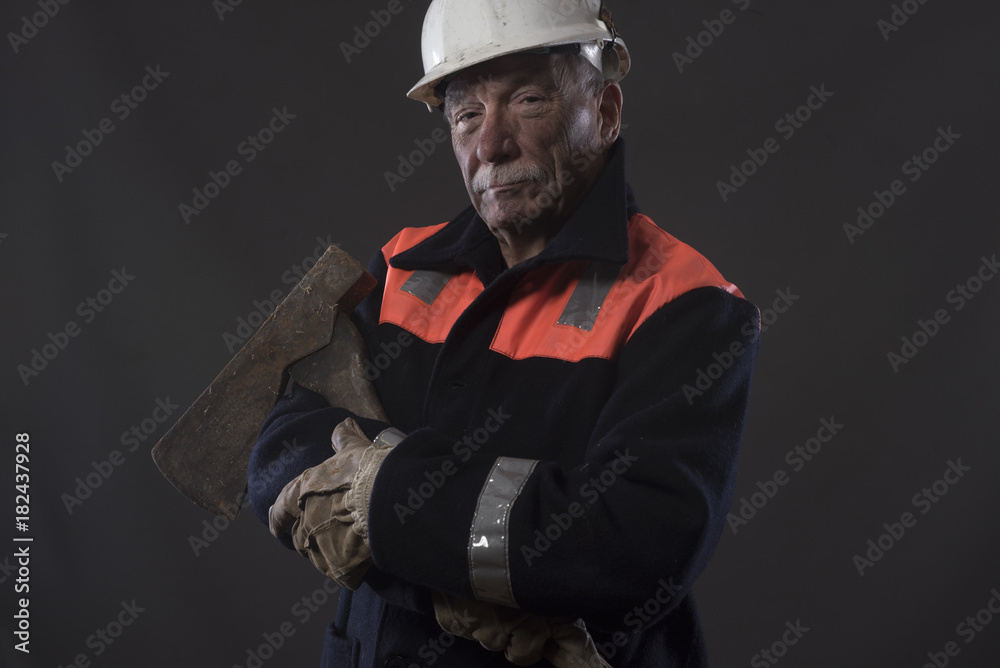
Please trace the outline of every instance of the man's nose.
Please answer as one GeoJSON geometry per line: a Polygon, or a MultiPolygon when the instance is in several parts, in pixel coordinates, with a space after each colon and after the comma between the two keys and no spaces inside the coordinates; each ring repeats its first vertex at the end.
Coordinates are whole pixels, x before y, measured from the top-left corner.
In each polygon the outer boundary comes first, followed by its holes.
{"type": "Polygon", "coordinates": [[[487,110],[481,125],[478,139],[477,152],[477,158],[484,163],[496,163],[516,159],[519,153],[517,142],[518,127],[516,121],[503,108],[487,110]]]}

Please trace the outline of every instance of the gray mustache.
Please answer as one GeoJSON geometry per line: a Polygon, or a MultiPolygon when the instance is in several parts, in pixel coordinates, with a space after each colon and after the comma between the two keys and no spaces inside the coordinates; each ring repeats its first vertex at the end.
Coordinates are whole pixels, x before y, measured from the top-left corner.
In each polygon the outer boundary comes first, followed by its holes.
{"type": "Polygon", "coordinates": [[[547,182],[547,175],[540,167],[528,165],[521,166],[515,165],[504,165],[500,166],[491,166],[481,169],[473,178],[471,183],[472,191],[478,194],[492,187],[502,187],[521,182],[531,182],[543,184],[547,182]]]}

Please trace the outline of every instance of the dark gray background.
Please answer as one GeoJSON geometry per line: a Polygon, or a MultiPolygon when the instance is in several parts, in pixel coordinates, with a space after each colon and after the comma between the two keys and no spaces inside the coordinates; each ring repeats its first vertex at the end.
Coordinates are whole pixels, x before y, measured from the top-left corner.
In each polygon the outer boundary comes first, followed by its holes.
{"type": "MultiPolygon", "coordinates": [[[[14,656],[9,630],[0,635],[6,666],[68,666],[82,653],[96,666],[246,666],[247,652],[287,621],[296,631],[264,666],[316,666],[332,600],[305,622],[292,608],[324,583],[305,560],[280,548],[248,512],[195,555],[189,537],[203,535],[208,514],[183,499],[160,476],[147,453],[169,422],[131,453],[119,436],[152,415],[158,398],[187,407],[231,357],[223,337],[275,290],[288,291],[283,274],[315,252],[318,236],[365,260],[401,226],[443,223],[468,201],[448,145],[442,145],[393,193],[384,177],[443,121],[402,95],[421,74],[418,33],[427,2],[402,1],[403,10],[348,64],[340,47],[387,2],[245,1],[220,18],[211,0],[141,3],[75,1],[65,5],[15,54],[8,37],[0,44],[2,353],[3,522],[0,581],[8,627],[16,575],[12,573],[14,436],[31,434],[31,657],[14,656]],[[241,159],[242,172],[188,225],[177,208],[230,159],[241,159]],[[16,370],[72,319],[81,332],[26,386],[16,370]],[[108,116],[116,128],[60,183],[51,165],[108,116]],[[252,163],[244,163],[236,147],[284,107],[296,118],[252,163]],[[109,107],[157,65],[170,75],[123,121],[109,107]],[[89,324],[75,310],[123,268],[136,278],[89,324]],[[70,514],[63,498],[116,449],[124,462],[70,514]],[[133,601],[144,611],[101,655],[87,639],[133,601]]],[[[779,663],[784,666],[921,666],[950,640],[962,649],[949,665],[968,668],[998,665],[1000,619],[966,643],[955,626],[984,607],[1000,581],[998,550],[997,332],[1000,280],[990,281],[958,312],[945,296],[1000,250],[996,196],[999,6],[982,0],[929,0],[885,41],[876,23],[892,14],[891,2],[786,3],[752,0],[746,12],[727,0],[611,5],[635,63],[624,84],[630,178],[645,213],[704,254],[764,310],[782,289],[799,297],[763,335],[733,507],[781,468],[791,477],[746,526],[726,533],[697,590],[714,666],[744,666],[799,619],[809,630],[779,663]],[[850,244],[842,227],[899,177],[908,190],[865,234],[850,244]],[[782,148],[724,203],[715,183],[772,136],[782,148]],[[909,510],[917,523],[862,577],[851,559],[909,510]],[[942,307],[951,317],[912,360],[894,372],[886,356],[942,307]],[[728,7],[738,18],[680,73],[671,56],[728,7]],[[962,136],[917,182],[909,183],[900,166],[932,143],[940,126],[962,136]],[[958,459],[972,469],[923,516],[910,500],[958,459]],[[793,472],[784,455],[815,435],[823,417],[845,426],[801,471],[793,472]],[[791,139],[780,137],[773,124],[805,102],[813,85],[834,94],[791,139]]],[[[15,0],[0,10],[0,30],[21,31],[23,17],[40,11],[35,1],[15,0]]]]}

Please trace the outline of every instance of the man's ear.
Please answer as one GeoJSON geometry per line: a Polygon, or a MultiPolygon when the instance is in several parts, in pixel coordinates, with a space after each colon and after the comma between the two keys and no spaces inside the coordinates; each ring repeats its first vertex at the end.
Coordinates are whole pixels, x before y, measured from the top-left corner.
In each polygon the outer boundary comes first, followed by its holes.
{"type": "Polygon", "coordinates": [[[599,96],[598,103],[601,120],[600,137],[606,148],[613,144],[620,134],[623,102],[623,96],[621,87],[617,81],[607,80],[599,96]]]}

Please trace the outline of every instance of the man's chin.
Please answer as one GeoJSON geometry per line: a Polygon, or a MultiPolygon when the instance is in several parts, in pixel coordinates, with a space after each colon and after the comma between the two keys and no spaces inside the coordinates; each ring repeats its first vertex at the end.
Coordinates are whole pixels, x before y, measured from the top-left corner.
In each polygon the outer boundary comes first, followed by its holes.
{"type": "Polygon", "coordinates": [[[504,230],[519,233],[545,215],[547,211],[535,205],[532,200],[519,199],[515,201],[497,201],[490,198],[491,201],[481,203],[477,210],[482,218],[492,230],[504,230]]]}
{"type": "Polygon", "coordinates": [[[507,214],[505,215],[494,215],[480,216],[486,223],[489,229],[495,234],[517,235],[523,232],[525,228],[531,225],[532,221],[522,216],[507,214]]]}

